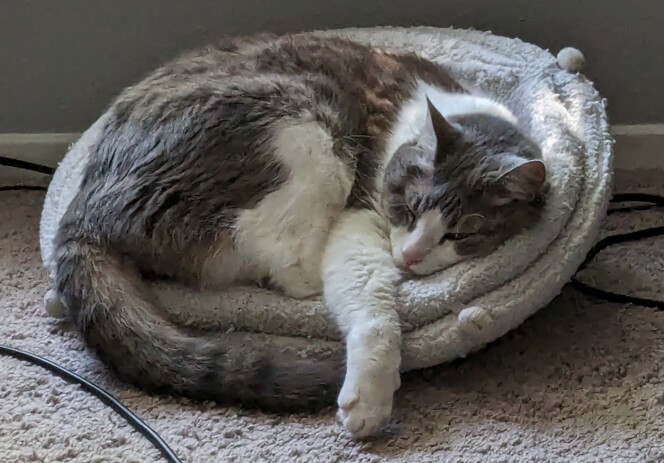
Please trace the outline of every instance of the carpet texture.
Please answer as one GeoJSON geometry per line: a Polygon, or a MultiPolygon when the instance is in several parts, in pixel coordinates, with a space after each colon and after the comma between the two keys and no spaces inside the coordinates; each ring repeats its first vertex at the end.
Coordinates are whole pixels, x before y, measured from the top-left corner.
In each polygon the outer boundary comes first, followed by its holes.
{"type": "MultiPolygon", "coordinates": [[[[593,300],[566,287],[561,295],[517,329],[474,355],[453,363],[405,375],[397,398],[392,423],[382,437],[367,443],[353,442],[335,422],[331,408],[312,415],[278,416],[167,397],[152,397],[116,381],[104,366],[90,354],[69,325],[48,317],[41,304],[48,282],[39,257],[38,228],[43,192],[2,192],[0,196],[0,341],[47,357],[106,387],[158,431],[185,462],[422,462],[477,463],[576,462],[664,462],[664,311],[593,300]]],[[[161,462],[160,454],[117,415],[94,398],[37,367],[0,356],[0,463],[48,462],[161,462]]],[[[664,237],[609,248],[584,272],[583,280],[607,289],[645,297],[664,299],[664,237]]],[[[618,172],[615,190],[664,194],[664,172],[658,171],[618,172]]],[[[603,235],[664,224],[664,212],[650,211],[614,215],[603,224],[603,235]]]]}

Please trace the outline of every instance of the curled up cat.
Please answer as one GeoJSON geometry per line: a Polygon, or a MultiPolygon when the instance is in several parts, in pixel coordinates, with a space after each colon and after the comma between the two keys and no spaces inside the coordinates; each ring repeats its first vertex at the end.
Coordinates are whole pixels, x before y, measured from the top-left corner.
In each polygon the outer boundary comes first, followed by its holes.
{"type": "Polygon", "coordinates": [[[300,35],[236,39],[189,54],[157,70],[119,95],[107,112],[101,132],[91,149],[80,187],[61,221],[56,238],[55,293],[88,345],[125,380],[151,391],[165,391],[197,398],[274,408],[295,409],[325,402],[338,393],[338,417],[345,428],[357,438],[376,434],[390,417],[394,392],[400,387],[401,329],[395,306],[397,285],[405,278],[430,274],[468,258],[488,255],[510,237],[539,221],[545,195],[546,172],[538,146],[524,133],[515,117],[506,106],[464,88],[441,66],[415,55],[390,53],[344,40],[300,35]],[[301,339],[301,349],[283,350],[271,344],[274,337],[259,333],[228,332],[212,333],[175,325],[155,303],[146,281],[157,278],[205,289],[250,283],[263,285],[297,299],[321,295],[344,337],[347,357],[313,362],[307,358],[307,339],[301,339]],[[247,339],[262,339],[266,349],[250,351],[244,346],[247,339]]]}

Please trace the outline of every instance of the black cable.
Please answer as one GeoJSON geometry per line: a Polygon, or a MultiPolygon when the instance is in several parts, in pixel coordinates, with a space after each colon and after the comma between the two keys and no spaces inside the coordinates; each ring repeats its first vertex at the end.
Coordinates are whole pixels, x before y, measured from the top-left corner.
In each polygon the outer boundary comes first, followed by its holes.
{"type": "Polygon", "coordinates": [[[597,242],[588,253],[584,261],[577,270],[577,273],[585,268],[588,263],[600,252],[610,246],[624,242],[635,241],[658,236],[664,235],[664,226],[659,226],[622,234],[617,234],[611,235],[597,242]]]}
{"type": "Polygon", "coordinates": [[[615,208],[612,208],[607,211],[607,215],[611,215],[617,213],[648,210],[657,207],[664,207],[664,197],[649,194],[637,193],[627,193],[623,194],[614,194],[610,202],[614,204],[626,202],[632,202],[649,203],[638,205],[615,208]]]}
{"type": "Polygon", "coordinates": [[[10,186],[0,186],[0,191],[10,191],[25,190],[42,191],[46,191],[47,187],[45,186],[31,185],[14,185],[10,186]]]}
{"type": "Polygon", "coordinates": [[[655,300],[653,299],[641,298],[603,290],[586,284],[574,277],[570,283],[570,286],[582,293],[611,302],[622,303],[628,303],[640,306],[655,308],[659,310],[664,310],[664,301],[655,300]]]}
{"type": "Polygon", "coordinates": [[[52,167],[47,166],[26,161],[15,159],[0,155],[0,164],[5,166],[23,169],[50,175],[54,173],[55,169],[52,167]]]}
{"type": "Polygon", "coordinates": [[[22,361],[26,361],[44,368],[71,383],[78,385],[87,392],[95,396],[125,419],[132,427],[152,443],[162,454],[167,461],[171,463],[182,463],[173,451],[160,436],[134,413],[126,407],[113,396],[105,390],[73,372],[51,361],[33,354],[5,345],[0,345],[0,354],[7,355],[22,361]]]}
{"type": "MultiPolygon", "coordinates": [[[[578,280],[577,275],[603,250],[610,246],[621,243],[640,240],[664,235],[664,225],[621,234],[611,235],[600,240],[591,249],[570,282],[571,286],[582,293],[611,302],[627,303],[664,310],[664,301],[654,299],[642,298],[608,291],[588,285],[578,280]]],[[[664,207],[664,197],[649,194],[637,193],[627,193],[623,194],[615,194],[611,200],[612,204],[631,202],[641,202],[650,204],[614,208],[609,210],[607,214],[636,211],[640,211],[664,207]]]]}

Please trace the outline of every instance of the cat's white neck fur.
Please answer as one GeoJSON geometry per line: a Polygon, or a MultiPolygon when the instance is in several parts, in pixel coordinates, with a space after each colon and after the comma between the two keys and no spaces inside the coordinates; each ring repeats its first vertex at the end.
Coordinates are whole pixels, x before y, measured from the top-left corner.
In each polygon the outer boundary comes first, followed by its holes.
{"type": "Polygon", "coordinates": [[[389,161],[396,150],[405,143],[411,142],[417,139],[426,122],[427,110],[426,97],[430,100],[434,107],[446,118],[456,116],[474,114],[486,114],[502,118],[512,123],[516,123],[517,119],[507,107],[493,100],[479,95],[449,92],[437,87],[418,81],[413,98],[406,102],[400,110],[395,123],[387,140],[385,152],[385,164],[389,161]]]}

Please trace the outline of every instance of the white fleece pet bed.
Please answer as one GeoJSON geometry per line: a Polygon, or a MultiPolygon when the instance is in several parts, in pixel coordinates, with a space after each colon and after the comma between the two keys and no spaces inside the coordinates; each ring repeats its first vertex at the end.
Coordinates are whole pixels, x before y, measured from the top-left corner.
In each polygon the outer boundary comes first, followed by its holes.
{"type": "MultiPolygon", "coordinates": [[[[509,241],[489,257],[460,263],[433,276],[404,282],[401,287],[399,309],[404,331],[403,370],[427,367],[464,356],[503,335],[552,300],[573,275],[594,242],[610,196],[612,145],[603,100],[585,77],[564,70],[550,53],[530,44],[477,31],[425,28],[404,29],[376,28],[321,32],[346,37],[376,46],[417,53],[448,66],[461,82],[494,96],[509,106],[542,147],[551,187],[543,220],[533,229],[509,241]]],[[[224,292],[204,293],[172,285],[154,284],[155,296],[176,321],[184,325],[223,330],[257,331],[277,335],[280,343],[302,342],[302,336],[312,339],[312,357],[343,349],[339,333],[319,300],[298,301],[258,288],[234,288],[224,292]]],[[[103,120],[103,115],[69,151],[55,173],[45,201],[40,232],[42,259],[52,276],[53,267],[53,240],[59,221],[77,190],[88,153],[103,120]]],[[[53,315],[61,315],[54,310],[47,293],[46,305],[53,315]]]]}

